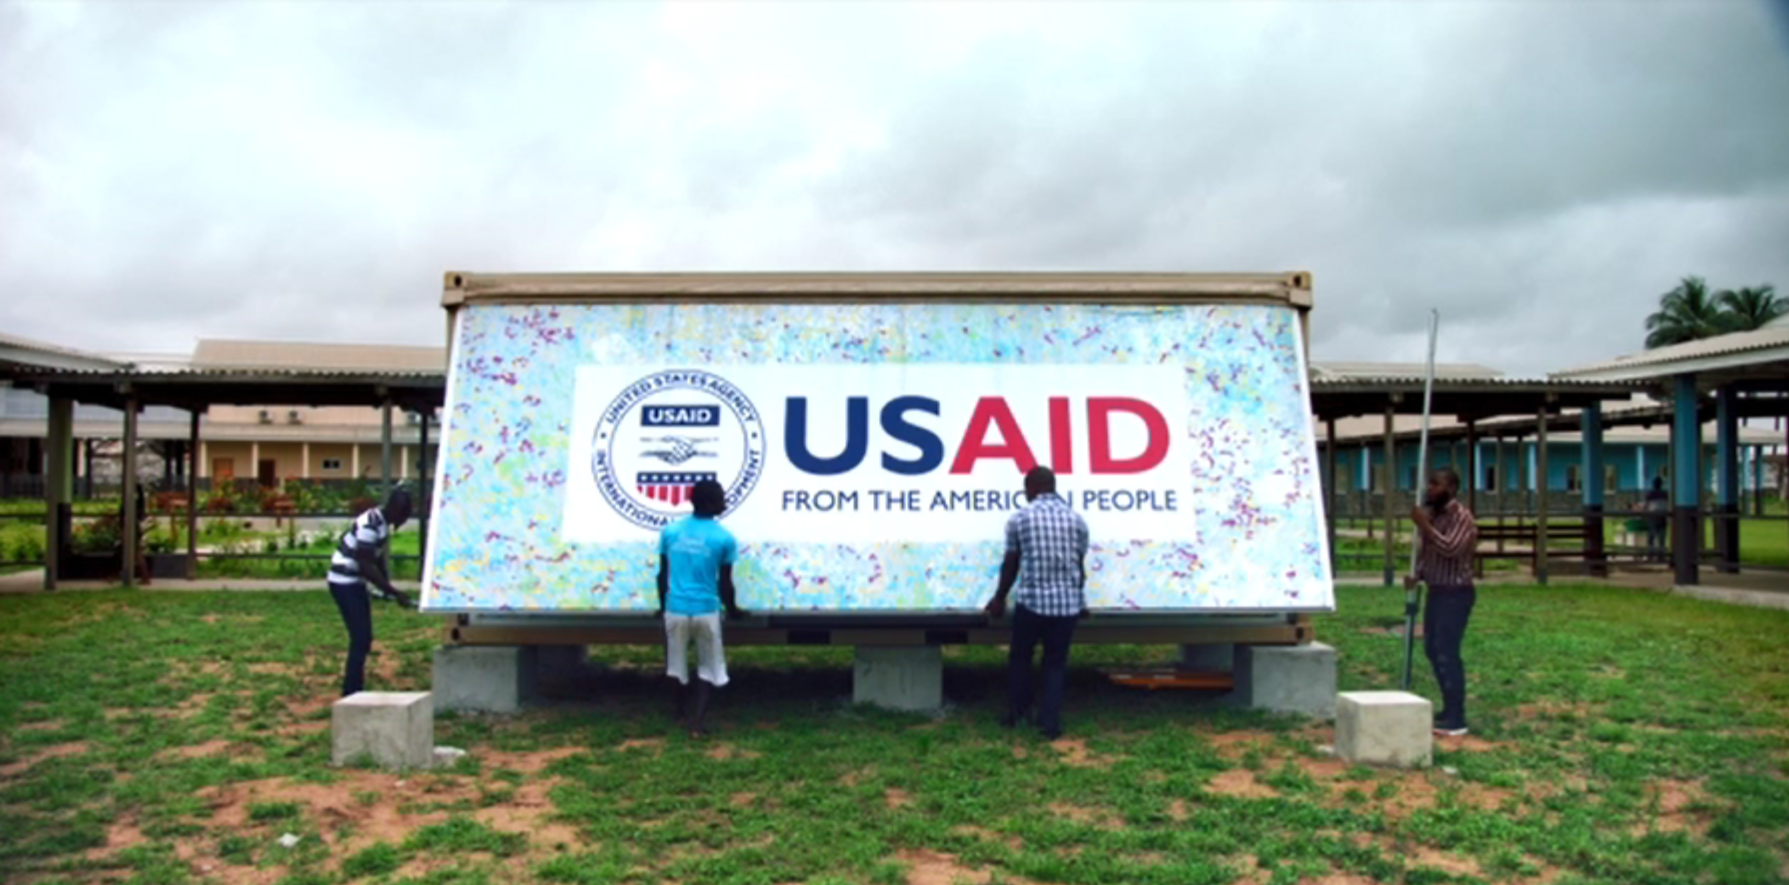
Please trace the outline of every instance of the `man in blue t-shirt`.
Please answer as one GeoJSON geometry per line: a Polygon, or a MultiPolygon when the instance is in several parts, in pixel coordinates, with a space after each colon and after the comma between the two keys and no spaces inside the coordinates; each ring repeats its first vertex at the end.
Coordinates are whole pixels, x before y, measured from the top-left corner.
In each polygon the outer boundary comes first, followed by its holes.
{"type": "Polygon", "coordinates": [[[677,722],[689,725],[691,737],[706,736],[705,719],[713,690],[727,684],[719,613],[724,607],[730,620],[747,615],[737,605],[731,569],[737,558],[737,541],[717,520],[725,509],[725,491],[715,480],[701,480],[692,489],[693,515],[671,524],[661,531],[659,570],[657,580],[661,615],[665,622],[667,674],[678,682],[675,705],[677,722]],[[696,644],[698,659],[697,679],[692,687],[689,680],[687,650],[692,640],[696,644]],[[694,712],[685,719],[692,694],[694,698],[694,712]]]}

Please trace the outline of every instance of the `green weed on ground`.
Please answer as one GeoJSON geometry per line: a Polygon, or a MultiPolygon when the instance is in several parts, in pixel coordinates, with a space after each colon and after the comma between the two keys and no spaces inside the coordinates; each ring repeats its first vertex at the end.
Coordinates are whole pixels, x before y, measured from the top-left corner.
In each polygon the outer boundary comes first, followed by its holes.
{"type": "MultiPolygon", "coordinates": [[[[436,742],[472,751],[450,770],[402,773],[330,768],[327,728],[344,637],[324,593],[97,593],[0,597],[0,879],[10,882],[248,882],[873,883],[1022,882],[1099,883],[1783,883],[1789,851],[1789,671],[1780,641],[1789,615],[1611,589],[1493,587],[1483,590],[1465,654],[1472,678],[1474,736],[1438,746],[1435,769],[1407,774],[1349,765],[1319,753],[1329,727],[1235,710],[1197,693],[1127,691],[1104,680],[1100,666],[1170,661],[1174,648],[1084,646],[1075,651],[1066,738],[1053,744],[1000,729],[1001,650],[947,648],[947,713],[932,719],[851,706],[849,648],[735,649],[714,740],[693,742],[670,727],[656,648],[594,648],[603,673],[589,696],[509,718],[439,715],[436,742]]],[[[1318,619],[1319,638],[1341,650],[1343,689],[1394,687],[1401,662],[1400,592],[1346,587],[1339,615],[1318,619]]],[[[370,679],[376,689],[424,689],[441,621],[378,605],[370,679]]],[[[1419,654],[1417,690],[1435,696],[1419,654]]]]}

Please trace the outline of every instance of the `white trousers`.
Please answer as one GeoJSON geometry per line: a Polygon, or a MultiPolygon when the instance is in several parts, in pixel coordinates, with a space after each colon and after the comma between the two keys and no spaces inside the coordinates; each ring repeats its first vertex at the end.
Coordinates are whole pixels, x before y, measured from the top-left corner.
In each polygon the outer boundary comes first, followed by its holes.
{"type": "Polygon", "coordinates": [[[687,649],[692,640],[696,645],[698,661],[698,677],[716,687],[724,686],[728,682],[721,631],[721,615],[717,613],[698,615],[679,615],[668,613],[664,616],[666,633],[666,667],[668,675],[683,684],[689,685],[687,649]]]}

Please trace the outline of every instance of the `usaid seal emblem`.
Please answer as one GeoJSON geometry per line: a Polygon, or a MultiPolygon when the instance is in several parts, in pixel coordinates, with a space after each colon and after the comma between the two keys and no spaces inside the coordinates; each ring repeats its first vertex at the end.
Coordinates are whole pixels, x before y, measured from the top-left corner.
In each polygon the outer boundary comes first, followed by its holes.
{"type": "Polygon", "coordinates": [[[730,512],[750,494],[763,470],[766,442],[760,415],[747,397],[724,378],[698,370],[668,370],[647,376],[629,386],[601,412],[594,432],[591,468],[597,486],[605,500],[622,516],[642,528],[656,530],[687,514],[692,486],[703,479],[717,480],[726,490],[726,509],[730,512]]]}

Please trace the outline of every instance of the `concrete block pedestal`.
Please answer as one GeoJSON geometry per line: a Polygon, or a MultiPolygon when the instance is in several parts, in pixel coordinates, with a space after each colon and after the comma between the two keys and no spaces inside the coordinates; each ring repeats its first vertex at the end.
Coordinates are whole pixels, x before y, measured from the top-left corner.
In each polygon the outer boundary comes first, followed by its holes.
{"type": "Polygon", "coordinates": [[[892,709],[913,712],[934,712],[941,709],[943,700],[943,675],[942,650],[934,646],[858,646],[855,650],[853,697],[854,703],[867,703],[892,709]]]}
{"type": "Polygon", "coordinates": [[[1406,768],[1428,767],[1431,763],[1433,742],[1432,725],[1433,708],[1431,702],[1422,697],[1403,691],[1366,691],[1341,693],[1337,700],[1335,747],[1339,757],[1350,762],[1406,768]]]}
{"type": "Polygon", "coordinates": [[[339,766],[351,764],[364,758],[389,769],[417,769],[430,767],[434,760],[433,733],[433,709],[430,692],[361,692],[337,701],[332,707],[332,765],[339,766]]]}
{"type": "Polygon", "coordinates": [[[533,646],[441,646],[434,651],[432,675],[435,703],[440,709],[500,713],[515,713],[537,698],[540,680],[540,650],[533,646]]]}
{"type": "Polygon", "coordinates": [[[1237,702],[1245,706],[1277,712],[1292,713],[1327,719],[1335,716],[1338,685],[1337,678],[1337,655],[1334,648],[1322,643],[1313,642],[1303,645],[1278,646],[1256,645],[1237,646],[1235,651],[1234,696],[1237,702]]]}

